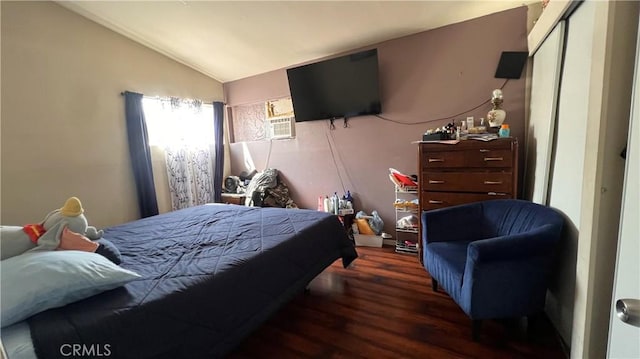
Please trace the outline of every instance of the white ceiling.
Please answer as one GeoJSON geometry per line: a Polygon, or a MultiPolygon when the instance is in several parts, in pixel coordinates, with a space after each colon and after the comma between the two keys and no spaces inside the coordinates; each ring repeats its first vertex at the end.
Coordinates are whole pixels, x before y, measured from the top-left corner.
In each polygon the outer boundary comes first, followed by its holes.
{"type": "Polygon", "coordinates": [[[231,81],[313,60],[399,37],[470,19],[535,2],[531,0],[413,1],[186,1],[58,1],[59,4],[222,82],[231,81]]]}

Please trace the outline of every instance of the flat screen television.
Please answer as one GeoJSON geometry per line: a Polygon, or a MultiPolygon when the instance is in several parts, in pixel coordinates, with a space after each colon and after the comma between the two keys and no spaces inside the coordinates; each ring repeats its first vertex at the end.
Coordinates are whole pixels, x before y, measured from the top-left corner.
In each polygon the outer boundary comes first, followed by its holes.
{"type": "Polygon", "coordinates": [[[296,122],[338,118],[348,118],[356,116],[382,113],[379,93],[377,48],[336,58],[288,69],[287,73],[296,122]]]}

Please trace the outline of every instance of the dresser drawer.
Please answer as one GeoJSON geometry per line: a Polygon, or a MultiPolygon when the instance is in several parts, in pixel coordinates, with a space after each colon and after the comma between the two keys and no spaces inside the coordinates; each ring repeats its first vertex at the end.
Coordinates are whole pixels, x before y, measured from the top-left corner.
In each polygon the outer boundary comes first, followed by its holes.
{"type": "Polygon", "coordinates": [[[503,199],[512,198],[511,194],[499,193],[492,194],[484,193],[467,193],[445,192],[422,192],[420,200],[422,210],[429,210],[446,207],[468,203],[496,199],[503,199]]]}
{"type": "Polygon", "coordinates": [[[511,193],[513,176],[512,172],[423,172],[421,178],[421,190],[426,191],[457,192],[478,192],[485,193],[492,192],[511,193]]]}
{"type": "Polygon", "coordinates": [[[424,154],[422,166],[423,170],[451,168],[510,168],[512,165],[512,151],[508,149],[499,149],[481,148],[479,149],[474,149],[451,151],[435,151],[424,154]]]}
{"type": "Polygon", "coordinates": [[[501,149],[495,150],[482,148],[477,150],[470,150],[466,151],[465,162],[466,166],[470,168],[510,168],[512,165],[512,151],[501,149]]]}
{"type": "Polygon", "coordinates": [[[466,151],[433,151],[435,152],[424,153],[422,163],[423,170],[428,169],[451,168],[458,168],[465,167],[465,161],[466,151]]]}

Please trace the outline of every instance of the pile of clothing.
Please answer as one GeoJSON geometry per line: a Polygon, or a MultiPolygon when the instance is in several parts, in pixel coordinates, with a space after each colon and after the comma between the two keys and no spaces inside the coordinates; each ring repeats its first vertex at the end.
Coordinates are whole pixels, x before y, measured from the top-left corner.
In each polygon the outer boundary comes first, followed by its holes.
{"type": "Polygon", "coordinates": [[[262,172],[255,174],[251,179],[246,189],[245,206],[266,207],[298,208],[295,202],[291,199],[287,185],[281,179],[277,169],[269,168],[262,172]]]}

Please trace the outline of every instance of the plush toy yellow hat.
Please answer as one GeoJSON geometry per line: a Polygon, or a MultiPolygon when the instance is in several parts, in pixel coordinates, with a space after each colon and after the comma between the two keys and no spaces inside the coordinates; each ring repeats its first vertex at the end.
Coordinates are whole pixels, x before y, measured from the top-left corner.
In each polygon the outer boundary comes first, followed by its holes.
{"type": "Polygon", "coordinates": [[[81,204],[80,200],[76,197],[71,197],[67,199],[64,205],[60,210],[61,214],[68,217],[75,217],[81,215],[84,211],[81,204]]]}

